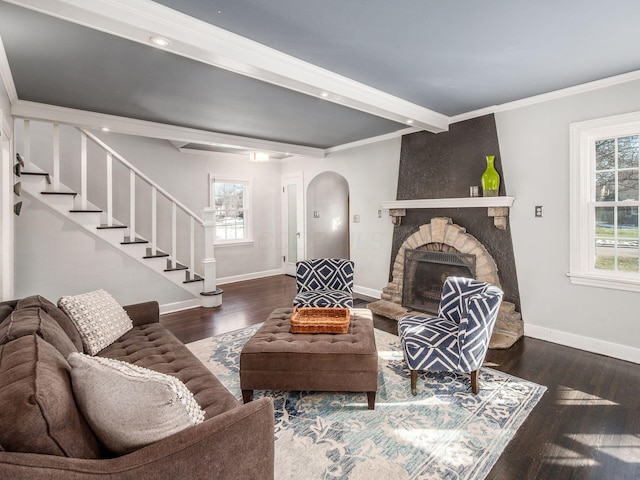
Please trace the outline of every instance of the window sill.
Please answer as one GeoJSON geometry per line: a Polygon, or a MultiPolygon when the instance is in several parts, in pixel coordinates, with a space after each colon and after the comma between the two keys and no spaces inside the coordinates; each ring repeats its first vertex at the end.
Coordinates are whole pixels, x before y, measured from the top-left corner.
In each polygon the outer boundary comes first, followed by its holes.
{"type": "Polygon", "coordinates": [[[246,246],[253,245],[254,241],[251,239],[247,239],[249,240],[236,240],[220,242],[215,242],[213,247],[217,248],[240,246],[246,246]]]}
{"type": "Polygon", "coordinates": [[[635,292],[640,292],[640,278],[631,278],[607,276],[606,275],[589,273],[568,273],[567,276],[569,277],[572,284],[612,289],[635,292]]]}

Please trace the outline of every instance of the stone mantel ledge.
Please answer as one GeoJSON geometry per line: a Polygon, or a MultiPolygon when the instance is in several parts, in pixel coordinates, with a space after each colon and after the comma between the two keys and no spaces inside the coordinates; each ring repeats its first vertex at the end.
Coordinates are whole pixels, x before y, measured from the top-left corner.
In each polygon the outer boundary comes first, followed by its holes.
{"type": "Polygon", "coordinates": [[[401,200],[382,202],[381,207],[389,210],[389,214],[392,218],[394,225],[399,225],[402,217],[406,215],[406,209],[452,208],[488,208],[488,216],[493,218],[495,227],[502,230],[506,229],[509,212],[509,208],[513,205],[516,197],[508,196],[497,196],[495,197],[474,197],[452,198],[401,200]]]}

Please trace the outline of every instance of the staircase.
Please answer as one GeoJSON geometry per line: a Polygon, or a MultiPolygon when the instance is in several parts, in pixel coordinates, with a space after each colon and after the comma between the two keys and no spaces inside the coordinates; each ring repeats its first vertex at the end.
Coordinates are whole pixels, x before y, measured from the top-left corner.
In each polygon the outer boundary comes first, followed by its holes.
{"type": "Polygon", "coordinates": [[[62,182],[60,175],[60,136],[59,125],[52,123],[53,147],[53,172],[44,171],[31,160],[31,135],[30,120],[23,120],[22,143],[24,155],[17,154],[18,162],[15,173],[21,177],[22,192],[27,196],[45,205],[56,214],[73,222],[88,234],[101,240],[165,278],[187,292],[203,306],[211,307],[221,305],[222,290],[215,287],[215,260],[213,256],[213,244],[215,236],[215,220],[213,210],[205,210],[206,222],[172,196],[91,132],[76,127],[80,140],[80,192],[74,191],[62,182]],[[126,225],[113,216],[114,185],[113,164],[116,160],[129,171],[129,217],[126,225]],[[87,166],[91,160],[93,167],[103,159],[106,169],[106,203],[99,206],[89,201],[87,166]],[[164,250],[160,248],[158,237],[159,214],[158,197],[163,197],[163,206],[169,205],[170,219],[169,224],[171,240],[164,250]],[[147,218],[147,239],[136,230],[136,205],[141,206],[140,202],[150,202],[144,206],[151,218],[147,218]],[[104,159],[89,158],[88,140],[92,142],[104,155],[104,159]],[[188,220],[188,243],[183,232],[178,230],[179,214],[182,225],[188,220]],[[150,194],[137,191],[136,184],[140,185],[141,181],[150,187],[150,194]],[[179,240],[182,253],[187,249],[188,253],[185,259],[178,259],[179,240]],[[205,246],[204,251],[196,252],[196,239],[205,246]]]}

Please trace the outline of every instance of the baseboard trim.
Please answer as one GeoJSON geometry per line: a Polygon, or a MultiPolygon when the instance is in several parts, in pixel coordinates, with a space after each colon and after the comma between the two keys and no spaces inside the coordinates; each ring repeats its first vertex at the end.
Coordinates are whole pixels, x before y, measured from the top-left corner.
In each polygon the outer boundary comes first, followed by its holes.
{"type": "Polygon", "coordinates": [[[216,284],[219,285],[244,281],[280,275],[284,275],[284,270],[281,268],[277,269],[240,275],[220,278],[216,279],[216,284]]]}
{"type": "Polygon", "coordinates": [[[638,364],[640,364],[640,349],[632,347],[574,334],[544,327],[533,325],[525,322],[524,327],[526,336],[598,354],[638,364]]]}
{"type": "Polygon", "coordinates": [[[382,292],[378,290],[376,290],[369,288],[355,285],[353,289],[354,293],[355,293],[363,295],[374,298],[379,299],[381,298],[382,292]]]}
{"type": "Polygon", "coordinates": [[[160,305],[159,308],[160,314],[164,314],[195,308],[202,306],[200,299],[190,299],[192,300],[187,300],[160,305]]]}

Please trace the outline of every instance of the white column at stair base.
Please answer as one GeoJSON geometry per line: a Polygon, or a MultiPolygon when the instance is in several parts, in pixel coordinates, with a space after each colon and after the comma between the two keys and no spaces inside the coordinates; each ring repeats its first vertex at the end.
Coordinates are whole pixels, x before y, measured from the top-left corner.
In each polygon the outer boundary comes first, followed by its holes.
{"type": "Polygon", "coordinates": [[[217,289],[216,284],[216,261],[214,255],[215,229],[215,209],[211,208],[205,208],[203,214],[204,236],[204,243],[205,247],[204,258],[202,261],[202,268],[204,275],[204,283],[202,295],[202,303],[204,307],[216,307],[221,305],[222,301],[222,290],[217,289]]]}

